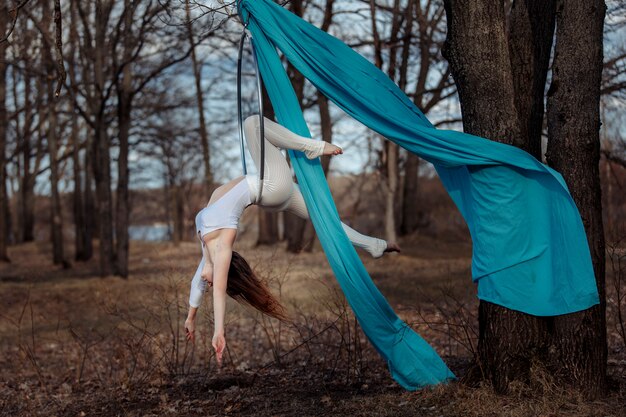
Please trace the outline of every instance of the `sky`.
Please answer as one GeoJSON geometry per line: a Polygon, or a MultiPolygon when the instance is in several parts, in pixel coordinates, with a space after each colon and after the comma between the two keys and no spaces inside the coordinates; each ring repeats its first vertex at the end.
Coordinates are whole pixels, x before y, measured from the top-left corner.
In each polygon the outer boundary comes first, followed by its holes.
{"type": "MultiPolygon", "coordinates": [[[[208,124],[215,179],[220,183],[242,174],[236,108],[236,70],[237,50],[231,41],[212,38],[198,47],[198,56],[202,59],[203,87],[205,94],[205,114],[208,124]]],[[[355,174],[375,169],[372,150],[381,149],[381,139],[372,132],[331,103],[331,114],[333,121],[333,142],[344,149],[344,154],[331,161],[331,175],[355,174]]],[[[368,11],[362,2],[354,0],[343,0],[335,3],[336,17],[328,32],[350,44],[367,37],[371,30],[368,11]]],[[[145,158],[139,150],[135,149],[130,152],[131,174],[131,188],[154,188],[163,186],[163,167],[160,160],[145,158]]],[[[603,103],[603,116],[605,120],[602,133],[605,137],[615,137],[622,140],[626,135],[626,126],[624,100],[606,99],[603,103]]],[[[257,111],[256,85],[250,51],[250,44],[246,42],[243,78],[243,97],[244,117],[257,111]]],[[[453,96],[434,107],[427,115],[431,122],[436,123],[441,120],[460,118],[460,107],[457,95],[453,96]]],[[[605,58],[625,51],[626,33],[623,27],[620,31],[607,32],[605,39],[605,58]]],[[[176,70],[174,95],[178,91],[193,95],[196,88],[189,64],[176,70]]],[[[314,138],[320,138],[318,108],[314,106],[303,113],[314,138]]],[[[221,35],[230,39],[238,40],[242,28],[236,17],[223,28],[221,35]]],[[[619,14],[607,15],[606,26],[610,27],[625,22],[626,17],[619,14]]],[[[409,67],[409,91],[416,75],[419,61],[415,56],[409,67]]],[[[188,124],[197,123],[197,113],[194,109],[180,112],[188,124]]],[[[319,24],[322,12],[309,7],[306,17],[315,24],[319,24]]],[[[37,192],[46,194],[48,183],[47,174],[38,177],[37,192]]],[[[446,61],[442,61],[441,65],[429,75],[429,84],[433,85],[438,79],[446,61]]],[[[363,46],[355,49],[373,62],[371,47],[363,46]]],[[[67,179],[60,184],[61,191],[70,191],[74,185],[67,179]]],[[[462,131],[462,123],[456,123],[442,127],[462,131]]],[[[422,169],[424,175],[433,175],[433,171],[426,163],[422,169]]],[[[195,25],[206,25],[206,18],[200,18],[195,25]]],[[[383,34],[388,28],[380,24],[379,30],[383,34]]],[[[248,171],[254,173],[255,169],[249,162],[248,171]]],[[[211,0],[205,4],[209,6],[219,3],[211,0]]],[[[307,91],[311,92],[314,87],[308,84],[307,91]]],[[[191,175],[202,175],[196,169],[191,175]]],[[[115,180],[116,167],[111,168],[115,180]]],[[[252,161],[248,154],[247,160],[252,161]]]]}

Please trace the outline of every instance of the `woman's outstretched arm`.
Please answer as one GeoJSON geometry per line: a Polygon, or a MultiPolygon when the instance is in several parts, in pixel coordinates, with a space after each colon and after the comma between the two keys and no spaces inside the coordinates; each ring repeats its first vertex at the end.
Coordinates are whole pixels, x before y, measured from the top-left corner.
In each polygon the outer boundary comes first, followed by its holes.
{"type": "Polygon", "coordinates": [[[203,256],[199,264],[191,282],[189,301],[189,309],[187,318],[185,322],[186,337],[190,342],[195,342],[195,321],[198,308],[201,303],[203,294],[207,285],[206,281],[202,280],[201,275],[206,259],[203,252],[203,256]]]}
{"type": "Polygon", "coordinates": [[[214,334],[212,342],[214,348],[216,352],[216,357],[219,365],[222,361],[222,357],[226,344],[224,333],[224,324],[226,301],[226,294],[228,273],[232,256],[232,248],[226,245],[218,244],[213,265],[213,288],[214,320],[214,334]]]}

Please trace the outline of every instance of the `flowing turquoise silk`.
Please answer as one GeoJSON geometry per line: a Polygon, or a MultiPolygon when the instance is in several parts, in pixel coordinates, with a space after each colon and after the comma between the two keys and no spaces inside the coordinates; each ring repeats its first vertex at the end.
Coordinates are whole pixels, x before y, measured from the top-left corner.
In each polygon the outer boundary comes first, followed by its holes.
{"type": "MultiPolygon", "coordinates": [[[[311,137],[292,86],[277,53],[277,48],[321,92],[352,117],[388,139],[433,164],[446,189],[467,222],[473,243],[472,276],[478,287],[478,298],[512,309],[538,316],[559,315],[587,309],[599,301],[589,249],[580,215],[561,175],[518,148],[457,131],[436,129],[406,95],[378,68],[340,41],[269,0],[239,0],[239,13],[252,35],[262,77],[279,123],[301,135],[311,137]]],[[[364,332],[388,365],[393,377],[406,389],[415,389],[454,378],[453,374],[432,348],[397,316],[372,281],[340,225],[340,220],[319,161],[308,160],[302,153],[289,151],[311,219],[331,267],[364,332]]]]}

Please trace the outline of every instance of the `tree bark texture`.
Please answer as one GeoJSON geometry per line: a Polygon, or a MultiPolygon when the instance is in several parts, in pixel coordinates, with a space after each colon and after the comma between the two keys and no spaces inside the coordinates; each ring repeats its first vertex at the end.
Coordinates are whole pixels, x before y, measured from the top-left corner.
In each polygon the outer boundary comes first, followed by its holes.
{"type": "Polygon", "coordinates": [[[606,6],[603,0],[558,0],[557,5],[557,28],[552,80],[548,94],[548,129],[549,137],[547,157],[548,163],[563,175],[583,220],[592,257],[601,304],[581,312],[555,317],[556,338],[559,342],[557,352],[561,371],[578,386],[589,391],[590,397],[597,397],[606,391],[606,366],[607,354],[605,314],[606,310],[605,287],[605,248],[599,167],[600,153],[600,91],[603,63],[603,28],[606,6]]]}
{"type": "MultiPolygon", "coordinates": [[[[450,64],[460,97],[464,128],[466,132],[517,146],[537,154],[537,130],[543,117],[542,105],[547,58],[551,46],[554,6],[540,0],[515,1],[511,16],[511,35],[506,35],[504,2],[493,0],[445,0],[448,29],[447,38],[442,52],[450,64]]],[[[531,364],[539,363],[559,378],[560,383],[572,382],[592,398],[603,392],[605,357],[601,352],[606,350],[606,339],[602,338],[604,323],[597,306],[581,313],[552,317],[538,317],[510,310],[481,300],[479,308],[479,329],[478,358],[482,375],[491,381],[498,392],[506,392],[511,381],[529,379],[531,364]]],[[[562,164],[554,163],[555,168],[562,171],[576,198],[587,227],[590,242],[602,235],[601,216],[595,217],[599,207],[598,158],[592,151],[597,144],[597,95],[599,91],[599,74],[586,67],[585,72],[572,73],[568,62],[583,67],[582,60],[598,72],[602,66],[595,67],[597,55],[573,58],[571,48],[583,54],[602,49],[602,25],[603,13],[597,1],[585,6],[578,1],[559,3],[557,14],[557,43],[568,57],[561,65],[555,57],[555,77],[551,87],[552,95],[561,94],[553,104],[552,116],[548,118],[549,130],[563,139],[549,144],[551,158],[557,158],[562,164]],[[571,154],[565,142],[578,151],[587,144],[585,156],[571,154]],[[573,113],[558,107],[580,103],[573,113]],[[568,133],[569,125],[575,132],[575,136],[568,133]],[[572,169],[576,174],[568,175],[567,169],[572,169]],[[568,39],[568,30],[573,36],[568,39]],[[580,129],[583,124],[588,130],[580,129]]],[[[603,262],[603,248],[591,246],[595,266],[603,262]]],[[[603,271],[596,270],[596,274],[603,276],[603,271]]]]}
{"type": "Polygon", "coordinates": [[[448,33],[441,53],[449,62],[459,95],[465,132],[521,147],[525,147],[525,139],[521,135],[521,129],[516,110],[513,78],[511,68],[505,23],[504,4],[499,0],[445,0],[448,33]]]}
{"type": "Polygon", "coordinates": [[[535,0],[513,1],[510,17],[509,38],[509,48],[515,95],[515,102],[520,122],[521,137],[526,139],[522,148],[541,161],[541,139],[544,111],[544,92],[554,33],[556,0],[539,1],[535,0]]]}

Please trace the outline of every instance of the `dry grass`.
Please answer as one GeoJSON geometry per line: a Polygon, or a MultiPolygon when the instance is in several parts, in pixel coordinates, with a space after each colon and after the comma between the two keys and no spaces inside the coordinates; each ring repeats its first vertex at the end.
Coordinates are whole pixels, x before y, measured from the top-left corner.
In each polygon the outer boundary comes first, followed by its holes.
{"type": "MultiPolygon", "coordinates": [[[[183,329],[189,280],[199,260],[198,244],[184,243],[178,247],[168,244],[133,243],[131,250],[131,279],[96,278],[97,263],[79,264],[66,271],[50,267],[47,244],[29,244],[11,248],[12,264],[0,266],[0,283],[3,299],[0,309],[0,415],[146,415],[250,415],[459,416],[625,416],[626,377],[622,374],[626,357],[623,346],[610,346],[612,390],[608,398],[595,402],[586,402],[575,392],[559,388],[544,371],[536,367],[531,385],[515,385],[508,396],[497,396],[489,386],[470,388],[457,382],[415,392],[404,391],[390,377],[385,365],[362,335],[336,285],[322,253],[285,254],[282,247],[256,249],[244,240],[239,247],[260,275],[270,280],[294,318],[294,325],[282,325],[232,303],[228,307],[228,350],[224,367],[217,370],[210,347],[210,298],[205,299],[199,324],[199,337],[195,346],[185,343],[183,329]]],[[[375,260],[362,256],[374,280],[403,319],[410,323],[436,348],[459,376],[467,366],[474,350],[476,297],[469,273],[470,245],[418,237],[404,242],[404,254],[375,260]]]]}

